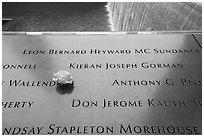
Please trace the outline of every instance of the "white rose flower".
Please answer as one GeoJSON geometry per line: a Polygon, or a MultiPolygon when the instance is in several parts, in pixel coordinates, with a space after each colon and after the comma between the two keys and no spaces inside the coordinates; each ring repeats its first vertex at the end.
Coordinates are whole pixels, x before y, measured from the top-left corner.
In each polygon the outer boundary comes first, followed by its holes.
{"type": "Polygon", "coordinates": [[[61,84],[69,84],[67,83],[72,84],[73,83],[73,79],[69,72],[65,71],[59,71],[56,73],[54,73],[53,81],[55,81],[61,84]]]}

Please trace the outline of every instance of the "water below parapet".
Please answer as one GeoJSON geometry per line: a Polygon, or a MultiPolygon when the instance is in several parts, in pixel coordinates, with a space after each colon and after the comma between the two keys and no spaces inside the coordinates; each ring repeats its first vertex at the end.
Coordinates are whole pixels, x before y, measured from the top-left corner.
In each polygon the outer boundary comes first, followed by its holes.
{"type": "Polygon", "coordinates": [[[27,2],[4,2],[2,5],[2,17],[5,18],[11,17],[12,21],[4,22],[3,27],[2,26],[3,31],[41,31],[110,31],[108,19],[109,17],[106,8],[107,3],[105,2],[48,2],[33,2],[35,3],[27,2]]]}
{"type": "Polygon", "coordinates": [[[197,3],[185,2],[182,3],[180,2],[129,2],[112,2],[108,3],[108,8],[110,13],[112,25],[114,31],[176,31],[180,30],[182,31],[197,30],[201,31],[202,29],[202,5],[197,3]]]}

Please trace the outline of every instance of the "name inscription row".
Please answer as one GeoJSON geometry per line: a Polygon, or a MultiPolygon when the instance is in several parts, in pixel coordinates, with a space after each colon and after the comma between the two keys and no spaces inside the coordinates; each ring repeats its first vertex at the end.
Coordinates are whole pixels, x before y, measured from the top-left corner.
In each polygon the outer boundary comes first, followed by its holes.
{"type": "MultiPolygon", "coordinates": [[[[202,107],[202,103],[201,100],[193,99],[189,101],[181,100],[173,100],[155,99],[139,100],[135,101],[119,100],[121,101],[115,100],[109,100],[105,99],[101,101],[85,100],[76,99],[72,99],[72,100],[70,104],[66,104],[71,106],[69,107],[75,108],[82,107],[86,108],[88,107],[95,108],[93,107],[106,108],[115,108],[120,107],[125,108],[123,107],[133,108],[152,107],[152,108],[157,107],[163,107],[170,108],[174,107],[191,108],[195,108],[202,107]]],[[[35,103],[34,101],[24,101],[18,102],[12,101],[10,102],[2,102],[2,108],[7,109],[24,108],[28,108],[32,107],[35,103]]]]}
{"type": "MultiPolygon", "coordinates": [[[[184,65],[181,63],[155,63],[144,62],[140,63],[126,63],[118,64],[111,63],[99,64],[90,64],[86,63],[86,64],[73,63],[69,63],[67,69],[133,69],[140,68],[149,69],[153,69],[157,68],[160,69],[177,68],[184,68],[184,65]]],[[[3,63],[2,67],[4,70],[11,69],[37,69],[37,64],[4,64],[3,63]]]]}
{"type": "Polygon", "coordinates": [[[187,134],[192,135],[201,134],[197,126],[166,126],[146,125],[139,125],[123,124],[119,124],[117,127],[115,126],[92,125],[86,125],[72,126],[68,125],[66,126],[58,125],[54,123],[51,124],[45,127],[44,126],[26,127],[20,127],[4,128],[3,131],[3,135],[9,134],[12,135],[30,135],[51,134],[57,135],[76,134],[114,134],[142,134],[151,134],[149,135],[156,134],[167,134],[171,135],[178,134],[178,135],[187,134]]]}
{"type": "Polygon", "coordinates": [[[155,48],[153,49],[147,48],[143,48],[145,49],[124,49],[120,50],[112,49],[107,49],[103,50],[99,49],[90,49],[89,51],[85,50],[59,50],[55,49],[43,50],[38,50],[24,49],[22,52],[23,55],[44,55],[42,54],[51,55],[87,55],[85,54],[98,55],[102,54],[109,55],[114,55],[118,54],[122,55],[127,54],[198,54],[200,53],[198,49],[159,49],[155,48]]]}

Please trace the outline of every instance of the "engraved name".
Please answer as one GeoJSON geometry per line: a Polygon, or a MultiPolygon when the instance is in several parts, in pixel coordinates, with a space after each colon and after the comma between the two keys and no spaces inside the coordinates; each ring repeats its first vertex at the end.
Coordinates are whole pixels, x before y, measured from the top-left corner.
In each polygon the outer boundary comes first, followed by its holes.
{"type": "Polygon", "coordinates": [[[2,102],[2,108],[21,108],[30,107],[28,108],[33,107],[31,106],[35,103],[34,102],[26,101],[20,101],[22,102],[18,101],[20,102],[2,102]]]}
{"type": "Polygon", "coordinates": [[[35,63],[34,65],[30,64],[3,64],[2,67],[4,69],[36,69],[37,65],[35,63]]]}
{"type": "Polygon", "coordinates": [[[72,102],[71,107],[97,107],[99,106],[103,108],[112,107],[117,107],[115,108],[122,107],[143,107],[142,101],[140,100],[129,101],[125,100],[109,100],[105,99],[101,102],[96,101],[92,101],[84,100],[84,101],[77,99],[73,99],[72,102]]]}
{"type": "Polygon", "coordinates": [[[15,86],[24,87],[28,87],[43,86],[54,86],[60,84],[58,82],[52,81],[30,81],[16,80],[9,80],[9,86],[13,87],[11,86],[17,87],[15,86]]]}
{"type": "Polygon", "coordinates": [[[25,55],[41,55],[45,54],[56,55],[69,55],[67,54],[74,55],[84,55],[88,53],[91,55],[104,55],[123,54],[133,54],[131,53],[138,54],[152,54],[150,53],[157,54],[196,54],[200,53],[198,49],[159,49],[155,48],[153,49],[145,48],[143,49],[136,49],[132,50],[128,49],[122,49],[118,50],[114,49],[90,49],[89,51],[85,50],[67,50],[49,49],[48,51],[44,50],[40,50],[24,49],[22,53],[25,55]]]}
{"type": "Polygon", "coordinates": [[[161,85],[161,81],[159,80],[119,80],[115,79],[112,84],[112,86],[156,86],[161,85]]]}
{"type": "Polygon", "coordinates": [[[169,134],[180,135],[187,134],[191,135],[192,134],[196,135],[197,134],[201,134],[198,127],[194,125],[193,126],[187,125],[178,125],[180,126],[174,125],[168,125],[164,126],[160,125],[148,125],[126,124],[121,123],[118,127],[111,125],[79,125],[81,126],[73,125],[58,125],[54,123],[53,123],[45,127],[40,126],[32,127],[27,126],[21,127],[11,127],[3,128],[2,130],[2,134],[5,135],[9,135],[7,134],[14,135],[29,135],[50,134],[60,134],[58,135],[65,134],[115,134],[140,134],[138,135],[145,134],[149,135],[154,134],[166,134],[171,135],[169,134]]]}
{"type": "Polygon", "coordinates": [[[187,105],[186,101],[182,100],[167,100],[153,99],[148,99],[147,102],[148,106],[151,107],[187,107],[187,105]]]}
{"type": "MultiPolygon", "coordinates": [[[[115,64],[113,63],[97,64],[93,64],[83,63],[84,64],[76,63],[69,63],[68,68],[73,69],[103,69],[101,68],[108,69],[135,69],[139,67],[139,65],[135,63],[119,63],[115,64]]],[[[157,68],[161,69],[176,68],[182,68],[184,67],[183,64],[177,64],[161,63],[152,63],[144,62],[140,64],[140,67],[147,69],[153,69],[157,68]]]]}

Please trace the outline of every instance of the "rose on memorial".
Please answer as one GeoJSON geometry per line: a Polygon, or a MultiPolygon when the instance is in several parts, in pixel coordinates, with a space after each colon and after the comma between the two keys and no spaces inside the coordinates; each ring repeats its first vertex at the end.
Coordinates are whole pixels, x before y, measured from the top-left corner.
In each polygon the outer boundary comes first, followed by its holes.
{"type": "Polygon", "coordinates": [[[57,71],[59,72],[52,74],[55,76],[51,79],[53,79],[53,81],[55,81],[61,84],[73,84],[73,79],[69,72],[65,71],[57,71]]]}

